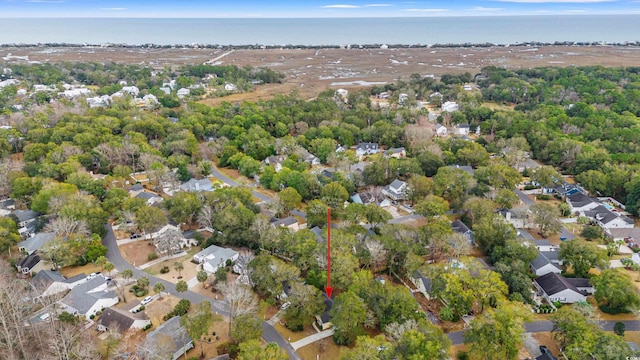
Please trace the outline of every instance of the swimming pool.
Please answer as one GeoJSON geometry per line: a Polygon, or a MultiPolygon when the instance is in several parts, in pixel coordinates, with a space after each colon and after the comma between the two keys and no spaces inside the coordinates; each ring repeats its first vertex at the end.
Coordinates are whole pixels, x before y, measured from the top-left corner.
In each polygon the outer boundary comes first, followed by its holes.
{"type": "Polygon", "coordinates": [[[608,209],[610,210],[614,210],[614,207],[611,205],[606,203],[602,204],[608,209]]]}

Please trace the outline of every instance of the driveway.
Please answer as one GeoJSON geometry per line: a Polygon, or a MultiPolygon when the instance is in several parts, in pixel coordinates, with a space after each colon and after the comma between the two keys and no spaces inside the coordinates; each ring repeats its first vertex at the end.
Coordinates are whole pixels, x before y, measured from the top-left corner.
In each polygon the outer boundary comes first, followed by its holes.
{"type": "MultiPolygon", "coordinates": [[[[234,187],[243,186],[234,180],[228,177],[221,172],[216,168],[214,167],[210,175],[217,178],[230,186],[234,187]]],[[[251,189],[252,195],[264,202],[268,203],[272,201],[272,198],[266,195],[251,189]]]]}
{"type": "MultiPolygon", "coordinates": [[[[517,194],[520,199],[525,205],[530,206],[535,204],[535,201],[534,201],[521,191],[517,189],[515,189],[516,194],[517,194]]],[[[564,227],[562,227],[560,234],[560,236],[566,238],[566,240],[571,240],[575,239],[576,236],[570,231],[564,227]]]]}
{"type": "MultiPolygon", "coordinates": [[[[153,276],[134,267],[123,258],[117,245],[113,230],[110,225],[106,225],[107,232],[106,236],[102,239],[102,243],[107,247],[108,251],[106,256],[110,262],[114,264],[115,268],[120,272],[126,269],[132,269],[135,278],[146,276],[150,281],[151,288],[158,282],[163,283],[167,291],[178,297],[190,300],[194,305],[203,301],[210,302],[213,310],[217,313],[229,318],[226,304],[219,300],[214,300],[194,292],[190,291],[179,293],[175,291],[175,284],[166,281],[153,276]]],[[[264,321],[262,325],[263,327],[263,339],[268,342],[273,342],[277,343],[279,347],[286,350],[290,359],[300,360],[301,359],[290,344],[277,332],[273,326],[264,321]]]]}

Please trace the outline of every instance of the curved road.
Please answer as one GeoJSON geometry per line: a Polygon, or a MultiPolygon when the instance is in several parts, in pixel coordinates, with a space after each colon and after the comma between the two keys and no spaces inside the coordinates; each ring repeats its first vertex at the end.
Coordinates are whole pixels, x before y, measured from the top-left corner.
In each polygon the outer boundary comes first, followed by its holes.
{"type": "MultiPolygon", "coordinates": [[[[102,243],[107,247],[108,251],[106,256],[110,262],[114,264],[115,268],[120,272],[126,269],[132,269],[135,278],[146,276],[150,281],[150,287],[159,282],[164,284],[166,289],[178,297],[190,300],[194,305],[203,301],[210,301],[213,310],[222,315],[228,317],[230,313],[226,310],[226,306],[221,300],[214,300],[194,292],[188,291],[181,293],[175,292],[175,284],[169,282],[153,276],[132,266],[123,258],[117,245],[115,237],[111,226],[106,224],[107,232],[106,236],[102,239],[102,243]]],[[[301,359],[296,353],[292,346],[277,332],[273,326],[264,321],[262,325],[263,329],[263,339],[268,342],[274,342],[287,351],[290,359],[300,360],[301,359]]]]}
{"type": "MultiPolygon", "coordinates": [[[[541,332],[550,332],[553,328],[553,323],[550,321],[536,321],[527,323],[525,325],[526,332],[534,333],[541,332]]],[[[625,326],[625,331],[640,331],[640,320],[623,320],[621,321],[625,326]]],[[[464,342],[463,334],[464,330],[455,332],[447,333],[447,335],[454,345],[461,344],[464,342]]],[[[600,324],[602,329],[606,331],[613,331],[614,325],[619,321],[601,321],[600,324]]]]}

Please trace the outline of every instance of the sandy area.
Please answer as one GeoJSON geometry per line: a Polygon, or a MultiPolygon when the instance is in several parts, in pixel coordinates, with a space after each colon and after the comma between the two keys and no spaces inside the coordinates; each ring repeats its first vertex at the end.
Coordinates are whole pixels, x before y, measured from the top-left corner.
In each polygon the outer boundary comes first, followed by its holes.
{"type": "MultiPolygon", "coordinates": [[[[418,73],[422,75],[469,72],[475,74],[484,66],[496,66],[514,69],[547,66],[575,66],[588,65],[617,66],[636,66],[640,59],[640,48],[608,46],[562,46],[462,48],[356,49],[293,49],[235,50],[215,62],[223,65],[232,64],[240,66],[268,67],[286,74],[283,84],[271,84],[257,87],[256,91],[248,94],[239,94],[208,101],[211,105],[226,101],[257,100],[296,90],[302,97],[311,98],[328,87],[352,89],[373,83],[395,82],[400,79],[408,80],[411,73],[418,73]]],[[[77,48],[60,48],[50,49],[38,47],[30,48],[8,48],[0,48],[0,58],[10,54],[16,57],[28,56],[29,61],[49,62],[72,61],[97,62],[114,62],[144,64],[158,68],[166,66],[203,63],[224,54],[224,50],[212,49],[159,49],[77,48]]]]}

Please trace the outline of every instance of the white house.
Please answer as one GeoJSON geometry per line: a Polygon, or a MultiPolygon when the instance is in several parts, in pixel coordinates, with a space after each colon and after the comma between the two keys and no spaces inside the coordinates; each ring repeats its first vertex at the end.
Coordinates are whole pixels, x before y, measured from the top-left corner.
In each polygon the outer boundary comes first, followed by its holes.
{"type": "Polygon", "coordinates": [[[405,198],[407,189],[407,183],[396,178],[392,183],[384,187],[382,191],[385,195],[394,200],[401,200],[405,198]]]}
{"type": "Polygon", "coordinates": [[[19,81],[15,79],[6,79],[8,80],[0,81],[0,88],[2,88],[13,85],[19,85],[19,81]]]}
{"type": "Polygon", "coordinates": [[[236,261],[240,254],[234,250],[220,247],[215,245],[212,245],[202,250],[193,256],[193,262],[203,265],[203,270],[209,273],[215,273],[217,269],[225,266],[227,261],[227,260],[236,261]]]}
{"type": "Polygon", "coordinates": [[[235,84],[231,83],[226,83],[224,87],[225,90],[230,92],[235,91],[237,90],[237,86],[235,84]]]}
{"type": "Polygon", "coordinates": [[[139,92],[139,88],[135,86],[125,86],[120,90],[124,93],[126,93],[132,96],[138,96],[139,92]]]}
{"type": "Polygon", "coordinates": [[[540,252],[536,258],[537,259],[532,260],[530,264],[531,271],[537,276],[542,276],[547,274],[552,273],[560,274],[562,271],[559,265],[559,261],[557,256],[558,252],[540,252]],[[554,262],[553,257],[555,253],[555,260],[554,262]]]}
{"type": "Polygon", "coordinates": [[[190,90],[187,88],[182,88],[178,90],[176,94],[177,94],[178,98],[184,98],[186,96],[190,95],[190,90]]]}
{"type": "Polygon", "coordinates": [[[444,126],[441,124],[436,124],[436,135],[439,137],[444,137],[448,135],[448,129],[444,126]]]}
{"type": "Polygon", "coordinates": [[[31,254],[39,250],[47,243],[54,239],[56,233],[50,232],[46,232],[44,233],[39,233],[25,240],[18,243],[18,249],[22,252],[27,254],[31,254]]]}
{"type": "Polygon", "coordinates": [[[187,192],[209,191],[208,192],[214,191],[213,185],[210,179],[205,178],[198,180],[191,178],[190,180],[180,185],[180,190],[187,192]]]}
{"type": "Polygon", "coordinates": [[[160,358],[164,359],[177,360],[187,351],[191,349],[194,345],[185,328],[180,323],[181,316],[175,316],[165,322],[156,329],[150,332],[147,336],[144,346],[140,347],[140,358],[147,358],[148,354],[144,349],[160,349],[165,350],[160,358]]]}
{"type": "Polygon", "coordinates": [[[534,240],[534,244],[540,253],[541,252],[555,252],[559,250],[559,247],[556,245],[552,245],[550,241],[547,239],[543,239],[539,240],[534,240]]]}
{"type": "Polygon", "coordinates": [[[31,275],[36,267],[41,263],[39,255],[35,253],[31,253],[17,262],[16,265],[18,272],[22,277],[27,277],[31,275]]]}
{"type": "Polygon", "coordinates": [[[151,206],[155,204],[159,203],[163,201],[163,198],[156,194],[151,192],[144,191],[139,193],[134,197],[144,200],[148,206],[151,206]]]}
{"type": "Polygon", "coordinates": [[[456,102],[448,101],[446,102],[444,102],[441,107],[442,111],[447,112],[454,112],[459,110],[459,106],[456,102]]]}
{"type": "Polygon", "coordinates": [[[594,290],[588,283],[588,279],[570,278],[566,278],[556,273],[551,272],[539,277],[534,280],[534,285],[538,291],[538,295],[542,296],[547,299],[548,302],[574,303],[576,302],[585,301],[588,294],[594,290]]]}
{"type": "Polygon", "coordinates": [[[281,219],[272,219],[270,222],[271,226],[274,228],[282,227],[286,227],[292,230],[297,231],[300,229],[298,220],[292,216],[288,216],[288,217],[281,219]]]}
{"type": "Polygon", "coordinates": [[[631,247],[640,247],[640,228],[634,228],[614,228],[609,230],[609,236],[615,241],[623,241],[631,247]]]}
{"type": "Polygon", "coordinates": [[[585,215],[591,219],[595,224],[606,230],[616,228],[632,228],[636,225],[633,220],[625,216],[618,215],[607,208],[601,204],[600,205],[591,210],[585,211],[585,215]]]}
{"type": "Polygon", "coordinates": [[[89,107],[91,108],[104,107],[108,107],[111,101],[111,97],[108,95],[102,95],[104,96],[99,96],[86,98],[86,102],[89,107]]]}
{"type": "Polygon", "coordinates": [[[468,136],[470,133],[470,125],[465,123],[463,124],[456,124],[454,128],[455,134],[457,135],[468,136]]]}
{"type": "Polygon", "coordinates": [[[583,214],[587,211],[592,210],[601,205],[600,203],[591,198],[586,195],[579,192],[566,196],[566,200],[570,207],[572,213],[578,213],[583,214]]]}
{"type": "Polygon", "coordinates": [[[61,275],[59,271],[53,271],[45,269],[37,272],[30,282],[31,286],[42,296],[48,296],[57,294],[71,289],[82,283],[86,283],[86,275],[83,273],[70,278],[66,278],[61,275]]]}
{"type": "Polygon", "coordinates": [[[275,156],[270,156],[265,159],[265,164],[273,166],[276,172],[279,172],[283,167],[283,163],[284,161],[287,157],[283,155],[279,155],[275,156]]]}
{"type": "Polygon", "coordinates": [[[367,142],[363,143],[359,143],[357,146],[356,151],[356,155],[359,156],[371,155],[375,154],[379,152],[379,147],[378,143],[374,143],[367,142]]]}
{"type": "Polygon", "coordinates": [[[407,157],[406,156],[406,151],[404,147],[399,147],[401,148],[391,148],[384,152],[384,156],[396,158],[398,159],[407,157]]]}
{"type": "Polygon", "coordinates": [[[91,315],[95,315],[97,312],[116,304],[120,301],[115,292],[108,290],[106,281],[104,277],[98,276],[74,287],[60,302],[61,306],[69,313],[79,316],[84,316],[88,319],[91,315]]]}

